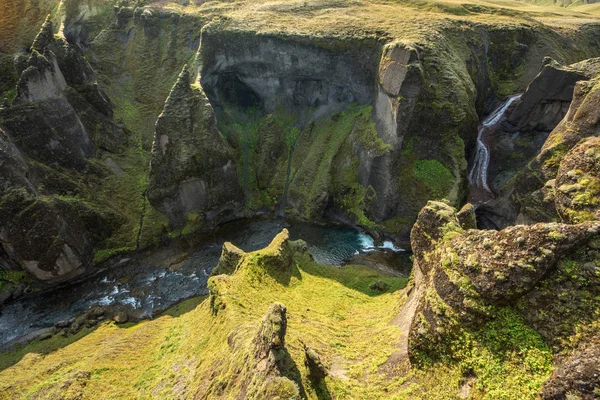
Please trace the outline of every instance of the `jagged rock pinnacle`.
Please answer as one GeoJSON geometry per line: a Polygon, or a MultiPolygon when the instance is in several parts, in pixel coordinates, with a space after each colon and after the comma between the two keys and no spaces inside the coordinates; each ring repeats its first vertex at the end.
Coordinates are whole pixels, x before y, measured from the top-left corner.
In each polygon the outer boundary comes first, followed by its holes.
{"type": "Polygon", "coordinates": [[[31,47],[32,50],[36,50],[41,53],[42,53],[45,47],[53,40],[54,36],[53,32],[54,28],[51,19],[50,15],[48,15],[40,31],[36,37],[31,47]]]}

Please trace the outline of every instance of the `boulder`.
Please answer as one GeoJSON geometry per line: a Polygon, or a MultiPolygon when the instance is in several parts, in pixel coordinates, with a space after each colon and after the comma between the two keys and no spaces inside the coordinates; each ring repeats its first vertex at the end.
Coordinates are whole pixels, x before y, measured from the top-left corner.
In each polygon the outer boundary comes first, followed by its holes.
{"type": "Polygon", "coordinates": [[[473,204],[467,202],[460,210],[457,214],[458,221],[461,227],[466,230],[473,229],[477,229],[477,223],[475,211],[473,204]]]}

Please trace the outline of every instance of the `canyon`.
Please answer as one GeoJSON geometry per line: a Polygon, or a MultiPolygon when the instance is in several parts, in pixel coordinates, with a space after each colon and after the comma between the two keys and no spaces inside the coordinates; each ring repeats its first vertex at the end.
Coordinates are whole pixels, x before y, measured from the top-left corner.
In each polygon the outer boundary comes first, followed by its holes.
{"type": "Polygon", "coordinates": [[[590,399],[600,396],[598,361],[600,252],[600,166],[599,150],[600,10],[595,3],[552,4],[509,1],[296,1],[6,0],[0,24],[0,218],[0,398],[457,398],[590,399]]]}

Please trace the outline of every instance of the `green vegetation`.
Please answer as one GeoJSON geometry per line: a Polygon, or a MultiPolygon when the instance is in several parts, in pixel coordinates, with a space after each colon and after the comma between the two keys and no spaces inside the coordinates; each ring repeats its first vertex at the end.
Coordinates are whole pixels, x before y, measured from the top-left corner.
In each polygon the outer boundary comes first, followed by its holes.
{"type": "Polygon", "coordinates": [[[497,308],[495,319],[479,330],[464,330],[459,338],[450,341],[451,354],[437,354],[437,360],[423,358],[421,365],[407,372],[406,366],[390,364],[390,357],[396,352],[401,331],[392,322],[406,296],[402,290],[407,285],[407,279],[386,276],[363,266],[334,267],[316,264],[304,253],[296,252],[288,270],[281,248],[286,243],[276,238],[268,248],[246,255],[241,268],[232,276],[221,275],[211,278],[211,294],[219,300],[218,312],[214,316],[210,299],[189,299],[155,320],[121,326],[106,322],[93,332],[85,331],[74,337],[54,337],[0,355],[0,391],[15,397],[71,393],[91,399],[97,398],[159,395],[163,398],[180,398],[194,393],[215,396],[235,397],[253,378],[253,341],[264,313],[272,303],[281,302],[287,306],[288,323],[285,346],[297,371],[294,376],[308,398],[316,398],[326,391],[334,398],[388,398],[401,399],[454,398],[462,385],[469,381],[473,397],[484,399],[533,399],[551,370],[552,355],[537,332],[526,326],[520,316],[510,308],[497,308]],[[304,344],[315,350],[330,372],[323,382],[315,386],[304,364],[304,344]],[[388,374],[389,368],[400,368],[393,375],[388,374]],[[87,357],[94,348],[92,358],[87,357]]]}
{"type": "Polygon", "coordinates": [[[8,291],[12,289],[16,285],[24,283],[25,284],[29,283],[33,281],[27,272],[23,271],[0,270],[0,292],[4,291],[8,291]]]}
{"type": "MultiPolygon", "coordinates": [[[[427,368],[417,371],[416,375],[423,379],[425,386],[432,385],[428,398],[456,398],[452,393],[444,393],[444,388],[458,388],[470,380],[478,395],[474,398],[494,400],[527,399],[535,399],[540,388],[552,371],[552,353],[537,332],[526,325],[520,315],[510,308],[501,308],[496,311],[496,319],[489,323],[482,330],[464,331],[448,343],[448,348],[452,351],[451,355],[437,354],[436,360],[441,355],[444,361],[434,361],[426,357],[420,360],[427,368]]],[[[420,396],[417,391],[422,389],[416,384],[405,393],[420,396]]]]}
{"type": "Polygon", "coordinates": [[[418,160],[414,163],[413,170],[413,174],[417,179],[425,184],[432,195],[434,199],[441,199],[449,192],[453,185],[453,175],[444,165],[437,160],[418,160]]]}
{"type": "Polygon", "coordinates": [[[284,191],[289,155],[300,132],[295,125],[295,117],[281,110],[275,113],[262,116],[258,115],[258,110],[250,108],[241,113],[229,105],[219,120],[219,129],[236,151],[237,158],[238,178],[242,187],[249,196],[247,207],[251,210],[266,209],[273,211],[280,202],[284,191]]]}

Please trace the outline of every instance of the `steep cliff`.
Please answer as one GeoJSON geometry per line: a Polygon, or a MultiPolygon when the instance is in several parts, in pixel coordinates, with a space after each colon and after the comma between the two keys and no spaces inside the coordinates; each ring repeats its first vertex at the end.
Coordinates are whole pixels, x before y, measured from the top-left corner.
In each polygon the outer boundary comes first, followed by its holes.
{"type": "Polygon", "coordinates": [[[16,96],[11,107],[0,110],[0,124],[3,128],[3,148],[5,173],[2,196],[2,247],[7,259],[7,267],[18,265],[40,280],[62,280],[81,273],[92,265],[95,244],[107,238],[118,218],[115,213],[73,198],[73,194],[83,192],[86,186],[72,179],[79,175],[98,175],[102,173],[89,162],[98,147],[119,148],[126,140],[127,130],[112,119],[112,105],[96,84],[92,69],[80,53],[63,40],[54,36],[52,23],[48,18],[34,40],[29,57],[22,57],[17,60],[17,70],[20,74],[16,96]]]}
{"type": "Polygon", "coordinates": [[[199,214],[193,222],[197,224],[222,222],[218,218],[227,218],[227,212],[234,212],[241,207],[242,195],[231,150],[216,127],[216,121],[211,107],[201,88],[192,84],[188,70],[185,66],[166,101],[163,111],[156,122],[156,130],[149,175],[148,196],[150,203],[168,216],[172,226],[182,228],[193,213],[199,214]]]}
{"type": "MultiPolygon", "coordinates": [[[[578,80],[574,85],[572,102],[563,118],[547,137],[543,145],[517,174],[499,189],[500,193],[497,199],[482,207],[478,212],[488,226],[495,227],[504,227],[514,223],[527,223],[556,221],[560,219],[571,222],[570,218],[556,213],[559,204],[555,204],[555,191],[564,201],[564,195],[558,194],[556,184],[560,166],[566,156],[582,139],[598,136],[598,118],[597,105],[598,73],[599,60],[595,58],[572,65],[569,74],[583,75],[583,79],[578,80]]],[[[593,198],[594,185],[592,181],[589,194],[593,198]]],[[[565,177],[561,176],[561,181],[565,182],[565,177]]],[[[571,87],[568,83],[562,87],[571,87]]]]}
{"type": "MultiPolygon", "coordinates": [[[[1,111],[2,126],[20,152],[41,171],[45,196],[61,195],[96,210],[110,221],[107,237],[93,244],[95,262],[203,229],[236,217],[263,214],[285,215],[306,220],[340,220],[405,242],[419,211],[428,199],[445,199],[458,207],[467,195],[466,168],[475,140],[478,117],[505,95],[524,89],[537,73],[546,55],[566,64],[597,54],[597,25],[585,19],[561,29],[558,17],[545,24],[530,23],[529,15],[541,15],[537,9],[527,13],[508,8],[443,7],[432,11],[427,4],[398,4],[321,2],[287,6],[265,3],[211,6],[192,2],[103,2],[92,0],[64,0],[50,17],[57,27],[46,25],[28,53],[16,56],[14,93],[1,111]],[[181,119],[170,116],[168,96],[184,64],[190,65],[191,81],[199,83],[189,101],[204,104],[181,119]],[[170,136],[206,141],[190,147],[170,136]],[[206,123],[204,138],[194,125],[196,116],[206,123]],[[398,10],[416,18],[399,21],[391,16],[398,10]],[[227,169],[225,179],[215,179],[218,168],[227,169]],[[210,157],[203,151],[215,145],[210,157]],[[168,136],[172,146],[160,144],[168,136]],[[351,10],[357,19],[344,18],[351,10]]],[[[551,125],[563,109],[562,105],[545,125],[551,125]]],[[[521,114],[542,114],[543,108],[521,114]]]]}

